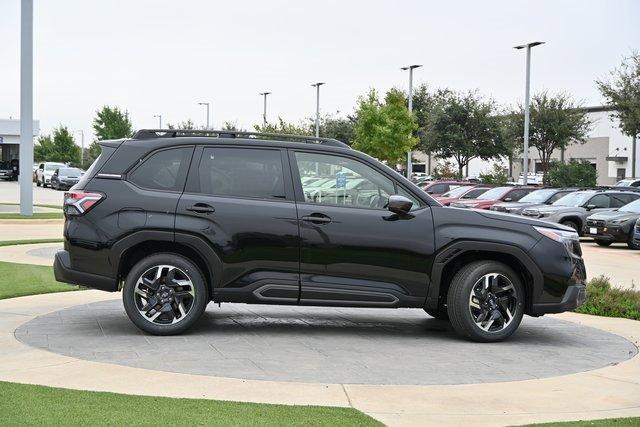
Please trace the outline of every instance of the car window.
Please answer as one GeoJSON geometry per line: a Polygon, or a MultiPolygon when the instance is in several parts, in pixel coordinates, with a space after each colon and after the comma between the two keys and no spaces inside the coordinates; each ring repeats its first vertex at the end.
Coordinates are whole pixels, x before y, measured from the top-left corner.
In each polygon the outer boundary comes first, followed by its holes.
{"type": "Polygon", "coordinates": [[[517,189],[510,192],[506,195],[506,198],[510,198],[512,202],[513,201],[518,201],[522,198],[529,193],[529,191],[524,189],[517,189]]]}
{"type": "Polygon", "coordinates": [[[621,212],[640,213],[640,199],[636,199],[636,200],[620,208],[619,211],[621,212]]]}
{"type": "Polygon", "coordinates": [[[634,201],[638,199],[640,196],[639,194],[615,194],[616,198],[620,200],[619,201],[625,205],[634,201]]]}
{"type": "Polygon", "coordinates": [[[461,197],[461,199],[474,199],[488,191],[488,189],[486,188],[480,188],[478,189],[474,189],[470,190],[461,197]]]}
{"type": "Polygon", "coordinates": [[[129,181],[140,187],[149,189],[175,191],[181,190],[181,188],[193,147],[180,147],[156,152],[144,160],[142,164],[135,168],[129,176],[129,181]]]}
{"type": "Polygon", "coordinates": [[[552,196],[547,202],[549,204],[551,204],[568,194],[570,193],[568,192],[558,192],[552,196]]]}
{"type": "Polygon", "coordinates": [[[459,186],[461,187],[456,187],[451,189],[442,195],[442,197],[459,197],[474,187],[468,186],[459,186]]]}
{"type": "MultiPolygon", "coordinates": [[[[395,194],[395,185],[389,178],[364,163],[347,157],[303,152],[295,152],[295,158],[301,177],[310,176],[321,176],[327,178],[330,185],[322,187],[316,187],[302,184],[305,202],[310,203],[366,208],[384,209],[390,195],[395,194]]],[[[411,195],[401,194],[406,197],[411,195]]],[[[415,201],[415,197],[410,197],[415,201]]]]}
{"type": "Polygon", "coordinates": [[[598,194],[600,195],[596,195],[589,200],[588,205],[595,205],[596,208],[609,208],[610,206],[610,199],[608,195],[602,194],[598,194]]]}
{"type": "Polygon", "coordinates": [[[203,152],[199,167],[199,174],[200,192],[211,195],[270,199],[274,198],[285,199],[285,189],[281,150],[267,149],[234,148],[214,147],[205,147],[203,152]]]}
{"type": "Polygon", "coordinates": [[[434,184],[426,190],[429,194],[442,194],[448,191],[449,189],[449,184],[434,184]]]}

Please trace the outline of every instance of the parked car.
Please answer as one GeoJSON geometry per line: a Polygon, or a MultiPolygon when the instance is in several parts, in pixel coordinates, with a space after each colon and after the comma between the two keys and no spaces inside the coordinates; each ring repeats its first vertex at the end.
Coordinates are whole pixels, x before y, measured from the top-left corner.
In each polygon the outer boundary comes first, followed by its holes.
{"type": "Polygon", "coordinates": [[[469,200],[461,200],[454,202],[449,206],[461,208],[489,209],[494,205],[501,202],[514,202],[519,200],[536,189],[535,187],[529,187],[506,186],[502,187],[495,187],[483,193],[475,199],[469,200]]]}
{"type": "Polygon", "coordinates": [[[619,181],[614,185],[617,187],[640,187],[640,178],[628,178],[619,181]]]}
{"type": "Polygon", "coordinates": [[[79,180],[82,175],[82,171],[78,168],[65,167],[56,169],[50,179],[51,187],[56,190],[65,190],[70,189],[73,185],[77,184],[79,180]]]}
{"type": "Polygon", "coordinates": [[[639,219],[636,221],[634,234],[634,239],[633,241],[636,246],[640,246],[640,219],[639,219]]]}
{"type": "Polygon", "coordinates": [[[586,218],[598,212],[609,211],[619,208],[631,202],[640,198],[640,192],[612,190],[586,190],[584,191],[577,191],[569,194],[556,201],[550,206],[527,208],[523,210],[522,215],[533,218],[540,219],[547,222],[552,222],[561,224],[571,228],[582,235],[586,218]]]}
{"type": "Polygon", "coordinates": [[[0,162],[0,179],[11,181],[18,179],[18,172],[19,174],[18,168],[17,159],[15,162],[9,161],[4,161],[0,162]]]}
{"type": "Polygon", "coordinates": [[[468,185],[455,188],[440,196],[437,196],[434,198],[444,206],[450,206],[451,203],[460,200],[470,200],[475,199],[482,194],[492,188],[490,187],[474,185],[468,185]]]}
{"type": "Polygon", "coordinates": [[[141,130],[130,139],[101,142],[102,154],[64,199],[64,249],[55,254],[55,279],[107,291],[122,291],[125,311],[135,325],[147,333],[162,335],[180,334],[198,321],[209,301],[268,304],[420,308],[440,319],[449,318],[454,330],[466,338],[483,342],[504,340],[516,330],[524,314],[536,316],[573,309],[584,302],[586,275],[577,233],[563,227],[515,216],[444,207],[412,183],[378,161],[333,139],[240,133],[174,130],[141,130]],[[323,170],[336,181],[363,179],[375,187],[376,203],[357,194],[345,203],[309,198],[299,171],[323,170]]]}
{"type": "Polygon", "coordinates": [[[578,190],[576,189],[569,189],[547,188],[533,191],[517,201],[498,203],[492,206],[490,210],[515,214],[521,214],[524,209],[533,207],[539,205],[549,205],[553,203],[568,194],[578,190]]]}
{"type": "Polygon", "coordinates": [[[437,196],[445,193],[453,189],[464,185],[468,185],[468,182],[451,180],[441,180],[437,181],[433,181],[427,182],[419,186],[427,193],[433,196],[437,196]]]}
{"type": "Polygon", "coordinates": [[[585,236],[592,237],[597,244],[601,246],[608,246],[615,242],[622,242],[627,244],[630,249],[640,249],[640,246],[634,242],[634,230],[637,220],[640,219],[640,198],[628,204],[623,206],[617,210],[603,212],[597,213],[587,217],[583,232],[585,236]]]}
{"type": "Polygon", "coordinates": [[[36,172],[36,185],[38,186],[47,187],[51,182],[51,177],[57,168],[63,168],[68,166],[65,163],[47,162],[40,163],[36,172]]]}

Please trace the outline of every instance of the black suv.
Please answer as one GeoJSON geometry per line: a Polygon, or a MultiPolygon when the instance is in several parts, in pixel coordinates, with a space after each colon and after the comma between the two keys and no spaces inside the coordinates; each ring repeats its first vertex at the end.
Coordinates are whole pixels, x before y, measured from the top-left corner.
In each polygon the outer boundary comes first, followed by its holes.
{"type": "Polygon", "coordinates": [[[122,290],[125,310],[134,324],[148,333],[164,335],[181,333],[196,322],[209,302],[402,308],[421,308],[434,317],[450,320],[456,332],[476,341],[498,341],[513,334],[525,314],[536,316],[573,309],[585,301],[585,271],[577,234],[567,227],[499,213],[443,207],[426,193],[382,163],[333,139],[220,131],[140,130],[130,139],[101,142],[102,154],[65,197],[64,249],[55,254],[55,279],[112,292],[122,290]],[[316,191],[326,184],[332,191],[316,191]]]}

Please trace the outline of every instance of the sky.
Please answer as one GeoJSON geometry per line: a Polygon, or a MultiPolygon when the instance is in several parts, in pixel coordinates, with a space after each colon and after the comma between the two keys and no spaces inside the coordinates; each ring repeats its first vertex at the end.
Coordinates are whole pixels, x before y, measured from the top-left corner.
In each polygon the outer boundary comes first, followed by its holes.
{"type": "MultiPolygon", "coordinates": [[[[358,98],[373,87],[381,93],[393,87],[408,89],[408,74],[399,67],[411,64],[423,64],[414,74],[414,85],[428,83],[432,88],[475,89],[502,104],[514,104],[524,99],[525,54],[512,47],[525,42],[541,40],[547,43],[532,50],[531,91],[567,92],[586,107],[603,103],[593,80],[603,78],[633,50],[640,50],[640,1],[628,0],[479,1],[285,0],[254,1],[156,0],[34,0],[34,117],[40,120],[42,134],[62,124],[73,130],[84,130],[87,141],[92,141],[92,120],[101,105],[116,105],[129,112],[135,128],[151,128],[159,125],[154,115],[163,115],[163,124],[192,119],[198,126],[206,122],[205,108],[197,102],[211,102],[213,126],[220,127],[224,121],[232,121],[249,130],[262,120],[262,99],[258,93],[270,90],[267,115],[272,122],[279,116],[288,121],[298,121],[315,114],[315,89],[309,85],[321,80],[321,113],[352,114],[358,98]]],[[[0,0],[0,118],[19,117],[19,88],[20,0],[0,0]]]]}

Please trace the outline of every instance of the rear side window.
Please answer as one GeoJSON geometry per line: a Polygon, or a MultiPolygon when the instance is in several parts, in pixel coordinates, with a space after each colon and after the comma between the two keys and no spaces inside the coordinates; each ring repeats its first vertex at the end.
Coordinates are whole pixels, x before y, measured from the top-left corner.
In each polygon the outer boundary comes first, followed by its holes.
{"type": "Polygon", "coordinates": [[[518,201],[522,198],[529,193],[529,190],[519,189],[511,191],[507,194],[505,198],[511,198],[511,201],[518,201]]]}
{"type": "Polygon", "coordinates": [[[549,204],[553,203],[566,195],[570,193],[571,192],[556,192],[547,202],[547,204],[549,204]]]}
{"type": "Polygon", "coordinates": [[[136,168],[129,175],[129,181],[137,186],[148,189],[170,191],[181,191],[193,148],[194,147],[181,147],[158,151],[154,153],[143,161],[143,163],[136,168]]]}
{"type": "Polygon", "coordinates": [[[94,161],[87,170],[81,177],[79,181],[74,188],[79,189],[79,190],[84,189],[86,185],[90,180],[102,167],[116,150],[115,147],[101,145],[101,153],[94,161]]]}
{"type": "Polygon", "coordinates": [[[270,199],[274,198],[285,199],[285,188],[282,159],[280,150],[263,149],[212,147],[204,147],[198,171],[200,192],[211,195],[270,199]]]}
{"type": "Polygon", "coordinates": [[[487,191],[487,190],[488,189],[485,188],[481,189],[473,189],[464,194],[461,198],[464,199],[474,199],[476,198],[487,191]]]}
{"type": "Polygon", "coordinates": [[[611,207],[617,208],[625,205],[635,200],[638,196],[630,194],[612,194],[611,197],[611,207]]]}

